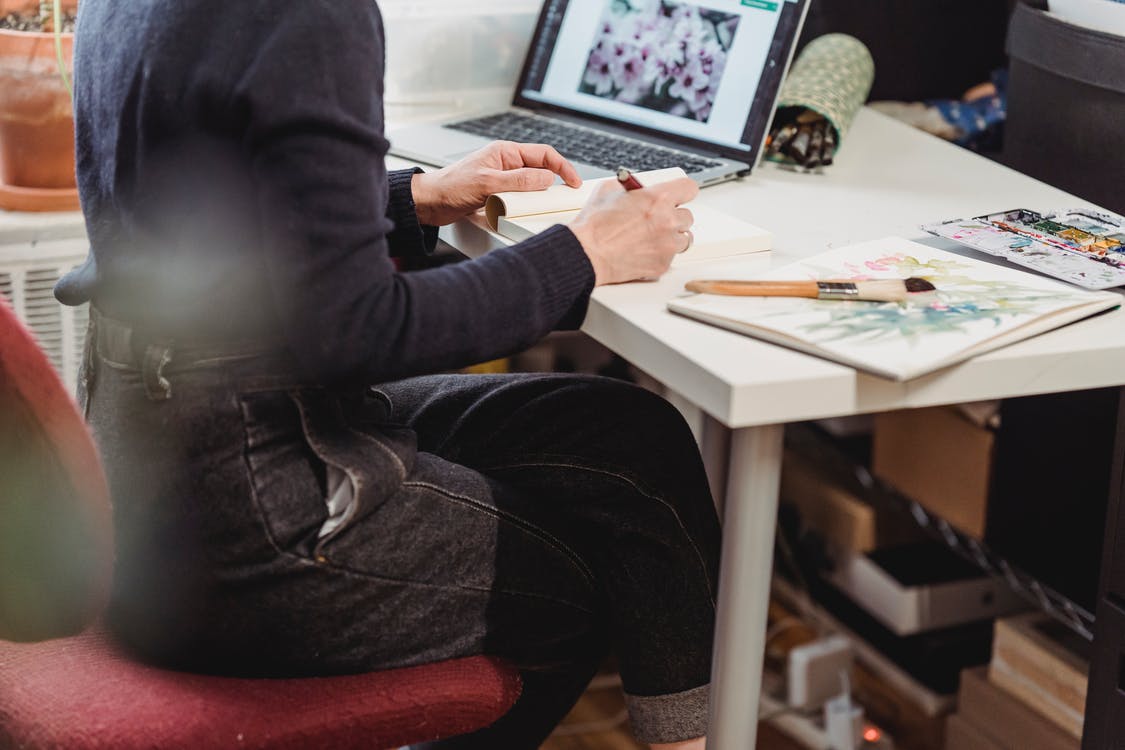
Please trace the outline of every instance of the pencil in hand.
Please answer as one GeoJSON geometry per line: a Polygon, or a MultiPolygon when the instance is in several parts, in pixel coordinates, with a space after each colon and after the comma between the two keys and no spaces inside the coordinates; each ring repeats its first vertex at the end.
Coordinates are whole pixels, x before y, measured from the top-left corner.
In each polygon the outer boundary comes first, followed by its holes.
{"type": "Polygon", "coordinates": [[[855,300],[885,302],[904,302],[916,294],[922,294],[936,291],[936,286],[923,278],[912,277],[904,279],[857,280],[787,281],[696,280],[687,282],[685,289],[692,292],[734,296],[795,297],[827,300],[855,300]]]}
{"type": "Polygon", "coordinates": [[[626,191],[636,190],[644,187],[628,168],[622,166],[617,169],[616,174],[618,180],[622,185],[626,191]]]}

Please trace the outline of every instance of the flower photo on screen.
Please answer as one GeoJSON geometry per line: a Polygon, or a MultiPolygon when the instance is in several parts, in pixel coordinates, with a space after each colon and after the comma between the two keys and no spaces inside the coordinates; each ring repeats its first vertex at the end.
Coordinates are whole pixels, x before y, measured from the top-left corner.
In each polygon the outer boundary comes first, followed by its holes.
{"type": "Polygon", "coordinates": [[[668,0],[608,0],[588,57],[579,92],[704,122],[710,117],[740,19],[739,15],[668,0]]]}

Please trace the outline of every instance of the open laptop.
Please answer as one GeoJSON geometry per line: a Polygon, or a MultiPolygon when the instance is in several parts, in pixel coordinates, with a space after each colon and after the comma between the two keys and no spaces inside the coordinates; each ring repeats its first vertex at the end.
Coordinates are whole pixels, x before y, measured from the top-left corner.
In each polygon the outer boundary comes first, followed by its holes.
{"type": "Polygon", "coordinates": [[[811,0],[545,0],[510,109],[502,112],[447,123],[413,127],[389,134],[392,154],[442,167],[497,139],[551,144],[576,165],[583,178],[607,176],[622,165],[638,171],[679,166],[703,186],[749,173],[760,157],[778,94],[811,0]]]}

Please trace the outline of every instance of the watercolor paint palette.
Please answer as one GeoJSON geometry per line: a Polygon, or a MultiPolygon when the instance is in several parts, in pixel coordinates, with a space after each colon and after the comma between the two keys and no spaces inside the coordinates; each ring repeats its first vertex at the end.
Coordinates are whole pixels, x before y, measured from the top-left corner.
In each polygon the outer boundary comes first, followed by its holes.
{"type": "Polygon", "coordinates": [[[1125,217],[1091,209],[1066,209],[1043,214],[1023,208],[961,220],[955,220],[921,226],[925,231],[1025,267],[1088,289],[1105,289],[1125,285],[1125,217]]]}

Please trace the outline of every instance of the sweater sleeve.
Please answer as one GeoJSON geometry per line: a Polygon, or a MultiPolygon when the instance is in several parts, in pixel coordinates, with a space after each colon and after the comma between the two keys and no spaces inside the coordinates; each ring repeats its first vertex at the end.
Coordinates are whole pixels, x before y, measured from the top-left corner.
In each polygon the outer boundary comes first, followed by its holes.
{"type": "Polygon", "coordinates": [[[572,326],[582,317],[594,280],[593,268],[570,230],[558,227],[519,245],[495,251],[479,259],[416,272],[397,273],[388,255],[388,240],[395,233],[389,209],[392,195],[383,159],[389,146],[383,135],[382,90],[382,26],[376,5],[369,0],[296,0],[276,22],[235,94],[252,114],[245,140],[250,154],[272,303],[291,348],[308,375],[326,381],[362,379],[371,382],[465,366],[520,351],[557,327],[572,326]]]}
{"type": "Polygon", "coordinates": [[[390,171],[388,177],[389,194],[387,216],[395,227],[387,238],[391,256],[409,258],[433,252],[438,238],[438,227],[419,224],[413,199],[412,184],[413,175],[423,172],[420,168],[390,171]]]}

